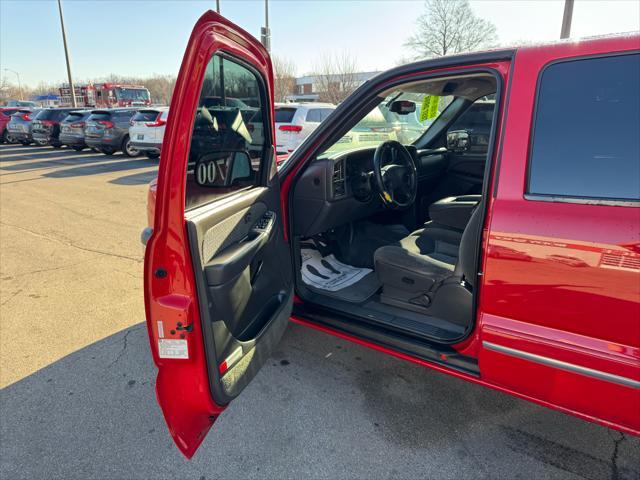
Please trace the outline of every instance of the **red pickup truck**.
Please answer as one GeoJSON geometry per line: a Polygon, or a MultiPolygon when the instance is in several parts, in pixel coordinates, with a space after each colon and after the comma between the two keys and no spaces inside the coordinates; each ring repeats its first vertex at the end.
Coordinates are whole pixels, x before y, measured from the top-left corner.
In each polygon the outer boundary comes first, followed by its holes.
{"type": "Polygon", "coordinates": [[[162,150],[153,227],[146,232],[145,303],[151,350],[158,369],[157,398],[177,447],[191,458],[220,413],[240,394],[274,350],[290,320],[438,371],[638,436],[640,428],[640,36],[622,35],[437,58],[394,68],[365,83],[335,109],[277,171],[274,144],[273,73],[269,54],[253,36],[214,12],[206,12],[194,27],[179,73],[162,150]]]}

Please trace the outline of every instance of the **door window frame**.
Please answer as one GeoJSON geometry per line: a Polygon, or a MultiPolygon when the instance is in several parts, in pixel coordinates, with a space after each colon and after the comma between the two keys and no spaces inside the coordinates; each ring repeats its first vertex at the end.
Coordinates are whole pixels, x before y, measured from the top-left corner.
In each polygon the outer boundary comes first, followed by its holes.
{"type": "MultiPolygon", "coordinates": [[[[256,77],[261,104],[263,133],[263,142],[260,166],[256,174],[256,180],[254,184],[231,191],[215,195],[206,202],[187,208],[186,203],[188,194],[187,187],[187,177],[186,170],[188,166],[192,138],[195,125],[195,115],[199,107],[199,99],[192,114],[194,120],[191,126],[187,156],[187,162],[185,166],[184,189],[185,187],[184,210],[185,214],[204,208],[216,202],[253,189],[267,186],[270,177],[269,173],[272,169],[270,164],[275,163],[275,144],[272,126],[272,110],[271,103],[268,98],[268,85],[262,75],[255,67],[245,60],[228,52],[222,48],[212,51],[208,59],[202,76],[199,80],[199,98],[202,93],[202,88],[207,67],[216,55],[222,60],[230,61],[246,69],[256,77]]],[[[212,191],[216,190],[212,186],[212,191]]]]}
{"type": "MultiPolygon", "coordinates": [[[[359,121],[374,105],[373,102],[379,97],[379,93],[404,84],[446,77],[465,76],[480,73],[491,75],[496,82],[495,103],[493,112],[489,144],[482,185],[482,198],[477,207],[482,210],[482,225],[485,225],[488,214],[489,199],[495,197],[495,189],[490,185],[497,180],[497,175],[505,125],[514,60],[509,51],[503,51],[501,59],[494,62],[510,62],[507,69],[504,73],[489,60],[482,58],[470,65],[464,61],[445,70],[441,67],[418,66],[412,65],[416,71],[411,75],[397,73],[389,78],[385,78],[358,97],[356,106],[351,106],[348,99],[335,110],[342,112],[341,108],[348,108],[350,115],[346,118],[342,115],[332,115],[328,122],[311,134],[305,142],[315,140],[316,134],[321,136],[309,150],[300,147],[293,153],[304,151],[304,158],[299,159],[295,157],[286,163],[281,174],[288,185],[295,185],[313,159],[336,141],[359,121]]],[[[473,293],[472,304],[472,318],[467,329],[461,337],[450,341],[442,341],[442,345],[454,345],[465,341],[476,331],[482,282],[479,280],[473,293]]],[[[282,189],[286,196],[282,201],[287,208],[282,210],[286,217],[285,233],[290,240],[290,227],[293,223],[294,197],[294,186],[282,189]]],[[[483,227],[479,227],[476,240],[476,272],[481,272],[483,247],[482,235],[483,227]]],[[[342,319],[357,320],[362,318],[341,312],[340,319],[336,321],[342,329],[348,328],[348,323],[342,319]]],[[[298,271],[299,266],[295,257],[295,248],[292,248],[294,274],[298,271]]],[[[317,306],[299,294],[298,283],[296,279],[296,294],[313,306],[317,306]]]]}
{"type": "Polygon", "coordinates": [[[625,51],[596,54],[590,54],[572,57],[566,57],[550,61],[543,65],[537,76],[533,108],[533,112],[530,125],[529,140],[527,151],[525,170],[524,199],[528,201],[593,205],[635,207],[640,207],[640,200],[624,199],[610,199],[598,197],[590,197],[556,194],[539,194],[530,192],[531,178],[532,153],[535,134],[537,117],[539,109],[542,78],[547,69],[558,64],[587,60],[635,55],[640,54],[640,50],[629,50],[625,51]]]}

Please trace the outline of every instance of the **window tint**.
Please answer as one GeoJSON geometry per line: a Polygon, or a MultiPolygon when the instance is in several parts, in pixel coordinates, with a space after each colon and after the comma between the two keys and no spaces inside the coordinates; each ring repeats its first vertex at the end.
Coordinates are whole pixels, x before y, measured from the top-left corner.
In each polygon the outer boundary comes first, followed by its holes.
{"type": "Polygon", "coordinates": [[[640,200],[640,87],[640,55],[634,54],[557,63],[545,69],[540,80],[529,167],[529,192],[535,194],[590,198],[640,200]]]}
{"type": "Polygon", "coordinates": [[[147,110],[137,112],[134,116],[130,119],[135,122],[154,122],[159,115],[159,111],[147,110]]]}
{"type": "Polygon", "coordinates": [[[328,109],[312,109],[307,112],[306,121],[308,122],[319,123],[323,121],[332,111],[332,109],[328,109]]]}
{"type": "Polygon", "coordinates": [[[63,120],[64,123],[71,123],[76,122],[82,120],[85,114],[81,112],[70,112],[63,120]]]}
{"type": "Polygon", "coordinates": [[[108,112],[99,112],[97,113],[92,113],[89,118],[88,120],[94,121],[105,120],[111,120],[111,114],[108,112]]]}
{"type": "Polygon", "coordinates": [[[468,130],[474,133],[487,133],[491,130],[493,114],[495,103],[495,99],[488,99],[484,98],[475,101],[468,110],[463,113],[453,124],[448,130],[450,131],[461,130],[468,130]]]}
{"type": "Polygon", "coordinates": [[[296,108],[275,108],[275,123],[291,123],[296,112],[296,108]]]}
{"type": "Polygon", "coordinates": [[[40,112],[36,118],[39,120],[53,120],[58,114],[59,113],[52,109],[46,109],[44,110],[40,110],[40,112]]]}
{"type": "Polygon", "coordinates": [[[226,58],[214,55],[207,66],[194,123],[187,168],[186,203],[185,208],[189,209],[206,203],[220,196],[257,184],[259,179],[259,170],[267,151],[268,143],[264,140],[268,130],[263,112],[263,86],[256,74],[248,68],[226,58]]]}
{"type": "Polygon", "coordinates": [[[2,114],[8,117],[12,115],[17,112],[17,109],[13,109],[9,110],[4,110],[3,109],[2,114]]]}

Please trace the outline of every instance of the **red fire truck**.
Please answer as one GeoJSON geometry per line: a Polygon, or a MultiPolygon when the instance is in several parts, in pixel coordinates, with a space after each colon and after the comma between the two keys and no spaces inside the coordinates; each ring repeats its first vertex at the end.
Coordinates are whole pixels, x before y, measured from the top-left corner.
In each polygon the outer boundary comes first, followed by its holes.
{"type": "MultiPolygon", "coordinates": [[[[143,106],[151,104],[149,90],[143,86],[111,83],[101,83],[97,84],[83,84],[74,86],[77,107],[91,107],[102,108],[136,106],[143,106]]],[[[59,92],[61,100],[61,106],[72,106],[71,94],[71,90],[68,84],[65,84],[59,88],[59,92]]]]}

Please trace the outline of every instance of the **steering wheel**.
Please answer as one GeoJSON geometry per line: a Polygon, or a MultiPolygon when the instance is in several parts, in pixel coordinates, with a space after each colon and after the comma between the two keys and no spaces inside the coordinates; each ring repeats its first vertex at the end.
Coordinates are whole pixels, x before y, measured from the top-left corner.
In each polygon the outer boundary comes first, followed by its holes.
{"type": "Polygon", "coordinates": [[[399,141],[389,140],[382,143],[376,148],[373,161],[374,176],[382,200],[385,205],[392,208],[404,208],[410,206],[415,201],[417,189],[417,174],[413,158],[409,152],[399,141]]]}

